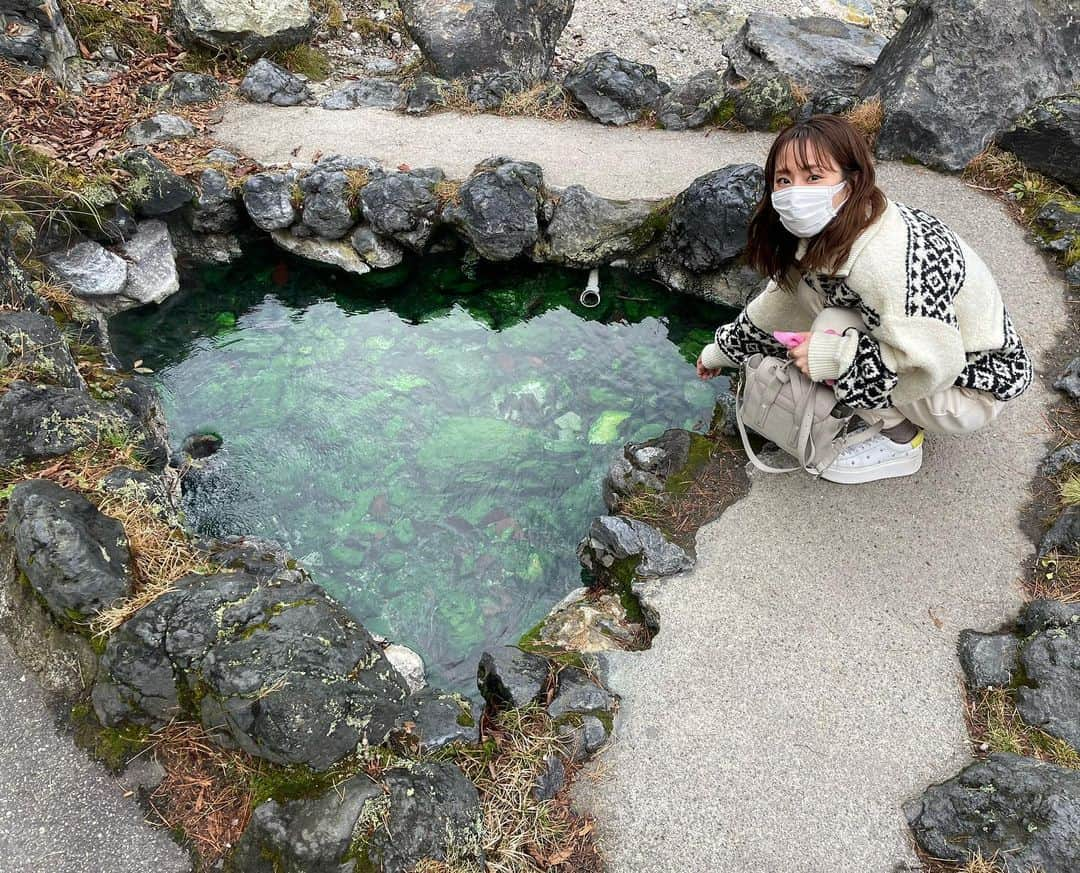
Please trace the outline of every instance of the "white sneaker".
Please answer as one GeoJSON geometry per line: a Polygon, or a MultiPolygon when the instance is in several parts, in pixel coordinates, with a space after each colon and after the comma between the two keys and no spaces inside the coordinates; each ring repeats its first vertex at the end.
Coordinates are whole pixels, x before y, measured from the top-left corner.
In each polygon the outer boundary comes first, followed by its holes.
{"type": "Polygon", "coordinates": [[[821,478],[840,484],[857,484],[885,478],[901,477],[913,474],[919,470],[922,462],[924,433],[921,429],[909,443],[898,443],[879,433],[867,439],[845,447],[834,461],[820,473],[821,478]]]}

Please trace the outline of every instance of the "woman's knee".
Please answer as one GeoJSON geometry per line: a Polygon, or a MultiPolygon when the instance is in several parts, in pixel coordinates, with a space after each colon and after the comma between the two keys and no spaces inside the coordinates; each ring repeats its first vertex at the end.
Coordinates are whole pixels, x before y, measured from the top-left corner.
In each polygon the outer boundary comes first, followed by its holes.
{"type": "Polygon", "coordinates": [[[908,420],[932,433],[950,435],[961,435],[975,432],[990,424],[1001,412],[1004,402],[983,391],[967,388],[952,387],[935,395],[897,407],[908,420]]]}

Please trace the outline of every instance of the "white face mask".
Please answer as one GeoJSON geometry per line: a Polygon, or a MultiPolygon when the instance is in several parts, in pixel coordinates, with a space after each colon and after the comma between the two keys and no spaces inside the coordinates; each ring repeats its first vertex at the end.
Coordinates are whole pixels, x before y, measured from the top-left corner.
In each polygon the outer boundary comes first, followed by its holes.
{"type": "Polygon", "coordinates": [[[832,201],[836,193],[846,185],[846,180],[831,186],[789,186],[779,191],[774,191],[771,196],[771,204],[778,214],[784,227],[795,236],[802,238],[812,237],[819,233],[835,216],[840,207],[833,207],[832,201]]]}

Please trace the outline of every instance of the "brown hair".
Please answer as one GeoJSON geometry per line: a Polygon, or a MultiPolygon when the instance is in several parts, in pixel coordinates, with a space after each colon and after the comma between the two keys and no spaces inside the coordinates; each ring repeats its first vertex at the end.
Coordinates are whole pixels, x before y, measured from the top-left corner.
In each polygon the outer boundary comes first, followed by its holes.
{"type": "Polygon", "coordinates": [[[833,272],[844,263],[857,236],[880,216],[887,206],[885,195],[877,188],[872,154],[862,135],[844,118],[829,114],[818,114],[788,126],[779,133],[771,147],[765,166],[765,193],[749,223],[746,261],[758,272],[774,280],[786,290],[794,290],[798,280],[798,272],[810,271],[833,272]],[[794,256],[800,240],[784,227],[771,203],[776,164],[788,143],[794,143],[798,167],[808,169],[807,142],[812,143],[823,164],[828,158],[839,169],[849,184],[848,196],[833,219],[821,232],[811,239],[801,261],[794,256]]]}

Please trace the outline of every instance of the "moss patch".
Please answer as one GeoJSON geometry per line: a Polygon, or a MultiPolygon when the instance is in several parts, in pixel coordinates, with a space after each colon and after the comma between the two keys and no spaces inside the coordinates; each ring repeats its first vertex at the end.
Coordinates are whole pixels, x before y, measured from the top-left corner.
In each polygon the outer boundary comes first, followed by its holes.
{"type": "Polygon", "coordinates": [[[72,708],[69,715],[76,743],[112,772],[116,773],[122,771],[128,761],[150,745],[148,728],[138,726],[126,726],[118,728],[105,727],[100,723],[92,706],[88,703],[77,703],[72,708]]]}

